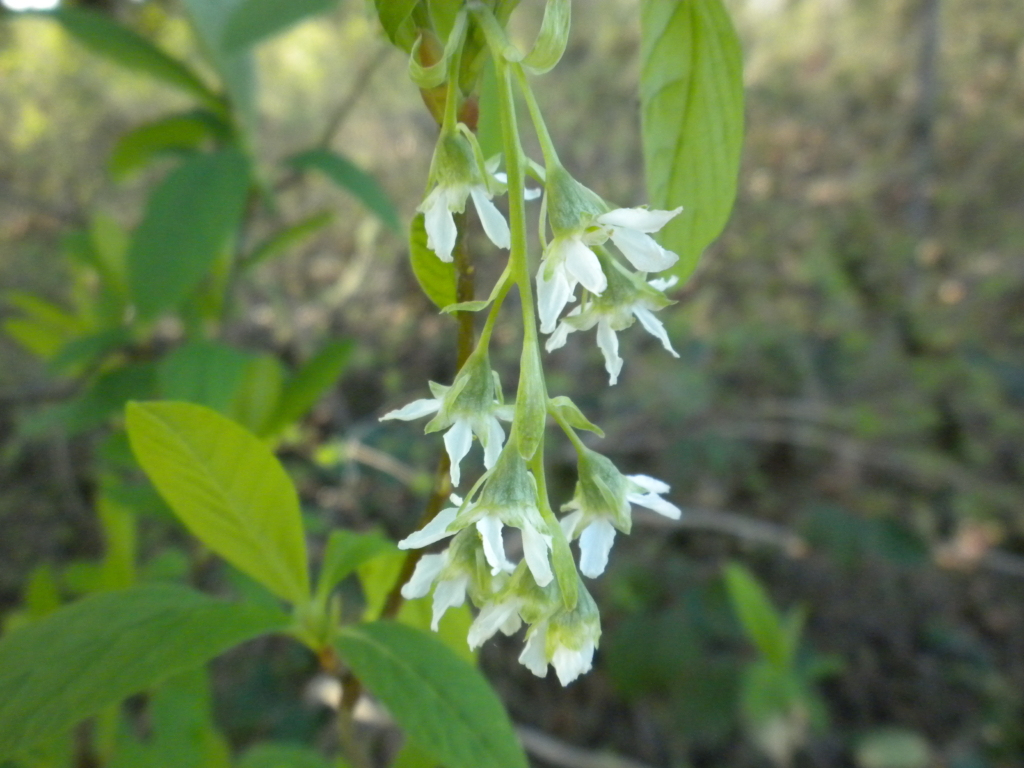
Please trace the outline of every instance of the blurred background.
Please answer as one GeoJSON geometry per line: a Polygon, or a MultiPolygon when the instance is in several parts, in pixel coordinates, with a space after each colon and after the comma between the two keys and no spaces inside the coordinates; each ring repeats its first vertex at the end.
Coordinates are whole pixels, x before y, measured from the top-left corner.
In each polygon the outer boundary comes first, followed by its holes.
{"type": "MultiPolygon", "coordinates": [[[[731,0],[745,58],[746,136],[738,199],[729,226],[663,317],[681,361],[637,327],[620,335],[626,367],[611,389],[591,333],[546,357],[550,392],[570,395],[607,436],[590,442],[624,470],[665,479],[685,517],[677,524],[637,512],[632,536],[618,538],[607,573],[591,585],[605,628],[594,671],[570,687],[535,678],[516,661],[522,638],[499,638],[482,649],[480,663],[508,706],[538,766],[855,766],[859,768],[980,768],[1024,765],[1024,125],[1024,16],[1019,0],[731,0]],[[783,670],[743,631],[721,574],[727,561],[742,562],[763,587],[797,649],[783,670]]],[[[27,293],[66,307],[91,286],[72,267],[67,238],[102,215],[127,228],[139,222],[146,194],[170,166],[158,164],[115,181],[107,161],[119,135],[188,103],[183,96],[92,55],[49,20],[18,14],[7,1],[0,23],[0,291],[0,507],[0,613],[14,614],[41,583],[62,600],[86,590],[87,568],[105,546],[90,507],[110,412],[69,426],[45,415],[78,395],[75,376],[58,372],[15,331],[27,293]]],[[[283,449],[315,536],[335,525],[405,536],[418,521],[442,443],[411,425],[377,419],[454,375],[454,323],[423,296],[409,268],[406,241],[325,179],[282,190],[277,209],[254,214],[257,234],[324,209],[337,212],[330,226],[249,272],[217,334],[232,345],[294,364],[330,338],[355,342],[343,374],[283,449]]],[[[437,128],[363,2],[348,1],[260,47],[256,156],[267,165],[321,140],[375,176],[406,222],[422,197],[437,128]]],[[[639,32],[637,0],[577,1],[570,46],[560,66],[535,84],[565,166],[604,197],[627,207],[645,202],[637,94],[639,32]]],[[[299,649],[270,641],[253,656],[232,656],[214,665],[215,710],[226,737],[237,749],[260,737],[316,739],[327,718],[301,696],[316,664],[299,649]]],[[[90,0],[89,4],[201,68],[196,43],[176,2],[90,0]]],[[[156,512],[139,520],[139,562],[174,571],[166,547],[188,539],[156,512]]],[[[549,440],[554,503],[569,500],[575,480],[575,455],[567,442],[549,440]]],[[[493,358],[508,389],[516,379],[518,332],[512,320],[498,328],[493,358]]],[[[486,293],[502,264],[476,228],[469,249],[480,256],[478,292],[486,293]]],[[[522,25],[535,24],[539,4],[523,0],[522,25]]],[[[169,322],[161,337],[172,347],[182,331],[169,322]]]]}

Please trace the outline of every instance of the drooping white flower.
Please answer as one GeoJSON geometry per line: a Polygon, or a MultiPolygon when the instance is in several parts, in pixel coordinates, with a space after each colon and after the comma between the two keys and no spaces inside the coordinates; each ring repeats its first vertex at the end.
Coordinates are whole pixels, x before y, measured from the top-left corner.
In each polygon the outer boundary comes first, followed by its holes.
{"type": "Polygon", "coordinates": [[[499,420],[512,421],[514,407],[502,404],[498,386],[485,353],[472,355],[463,366],[451,387],[429,382],[434,398],[417,400],[382,416],[381,420],[413,420],[432,414],[437,414],[425,428],[427,433],[445,429],[444,441],[450,460],[450,477],[453,486],[458,486],[461,479],[461,461],[469,452],[474,434],[478,438],[484,450],[484,466],[489,469],[495,464],[506,436],[499,420]]]}
{"type": "MultiPolygon", "coordinates": [[[[407,600],[426,596],[433,586],[434,592],[432,610],[432,630],[437,631],[439,621],[449,608],[461,606],[465,601],[467,593],[476,600],[486,599],[502,586],[512,568],[498,574],[492,574],[483,561],[479,536],[471,528],[460,532],[445,551],[439,554],[429,554],[421,556],[409,581],[402,588],[401,593],[407,600]]],[[[426,545],[409,543],[417,533],[399,543],[400,548],[406,549],[426,545]]],[[[444,510],[432,523],[445,516],[450,523],[454,509],[444,510]]],[[[420,534],[431,528],[429,523],[420,534]]]]}
{"type": "Polygon", "coordinates": [[[589,449],[583,449],[579,454],[578,470],[579,477],[574,498],[563,506],[561,510],[572,512],[559,522],[568,540],[579,538],[581,573],[591,578],[597,577],[605,570],[617,530],[628,534],[631,528],[631,504],[638,504],[671,519],[679,519],[682,510],[660,496],[671,489],[663,482],[645,475],[622,475],[609,459],[589,449]]]}
{"type": "Polygon", "coordinates": [[[548,617],[535,622],[528,631],[524,648],[518,660],[538,677],[546,677],[548,664],[554,667],[560,683],[565,686],[591,669],[594,653],[598,645],[601,633],[599,614],[596,605],[589,593],[581,583],[576,607],[571,612],[561,607],[548,617]]]}
{"type": "Polygon", "coordinates": [[[636,269],[645,272],[661,271],[673,265],[678,259],[677,255],[659,245],[649,234],[658,231],[682,211],[682,207],[669,211],[640,208],[621,208],[612,210],[594,193],[573,179],[563,168],[549,169],[546,186],[549,219],[554,237],[545,250],[537,276],[538,310],[542,332],[551,333],[562,310],[573,299],[576,286],[581,285],[594,295],[603,295],[610,278],[594,249],[610,239],[636,269]]]}
{"type": "Polygon", "coordinates": [[[664,326],[653,313],[672,303],[663,295],[663,290],[675,284],[676,279],[650,281],[646,284],[634,277],[624,277],[614,265],[609,271],[611,284],[608,291],[598,296],[593,296],[583,305],[574,309],[560,322],[546,342],[545,349],[550,352],[565,345],[568,334],[577,331],[585,331],[597,326],[597,343],[603,354],[610,385],[615,385],[624,362],[619,355],[619,344],[616,332],[627,329],[638,320],[647,331],[661,342],[664,348],[675,357],[680,357],[672,346],[664,326]]]}
{"type": "Polygon", "coordinates": [[[459,509],[445,509],[421,530],[408,537],[398,545],[403,548],[420,548],[456,533],[472,525],[480,535],[484,555],[493,575],[514,567],[507,558],[502,530],[506,526],[518,528],[522,536],[524,559],[536,583],[543,587],[552,582],[553,574],[549,559],[552,540],[538,506],[536,484],[514,445],[502,451],[500,456],[486,478],[477,500],[464,502],[459,509]]]}
{"type": "Polygon", "coordinates": [[[485,233],[497,247],[509,249],[511,242],[509,224],[491,200],[500,184],[488,181],[493,177],[489,171],[484,175],[479,167],[472,148],[466,138],[460,133],[453,131],[442,135],[439,139],[431,167],[431,178],[436,184],[416,210],[423,213],[428,246],[443,262],[451,262],[457,237],[457,230],[453,214],[464,212],[467,198],[472,198],[485,233]]]}

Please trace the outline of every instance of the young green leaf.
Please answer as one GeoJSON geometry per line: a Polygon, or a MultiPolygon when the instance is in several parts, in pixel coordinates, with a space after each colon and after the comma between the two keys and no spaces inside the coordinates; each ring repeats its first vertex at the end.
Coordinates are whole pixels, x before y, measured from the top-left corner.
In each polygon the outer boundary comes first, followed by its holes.
{"type": "Polygon", "coordinates": [[[150,197],[143,220],[137,229],[128,257],[131,289],[139,314],[149,319],[177,306],[208,272],[234,236],[241,218],[249,185],[249,169],[247,161],[238,150],[229,149],[212,154],[199,154],[189,158],[163,180],[150,197]]]}
{"type": "Polygon", "coordinates": [[[246,269],[250,269],[264,262],[281,254],[311,236],[330,223],[334,217],[333,212],[324,210],[303,219],[276,232],[254,248],[242,266],[246,269]]]}
{"type": "Polygon", "coordinates": [[[354,344],[348,340],[339,340],[328,343],[299,369],[290,381],[285,385],[278,401],[276,409],[263,429],[261,434],[274,435],[307,413],[327,390],[336,384],[350,357],[354,344]]]}
{"type": "Polygon", "coordinates": [[[137,127],[120,137],[115,145],[108,162],[110,173],[117,180],[122,180],[142,168],[157,157],[179,155],[198,150],[207,140],[216,137],[225,138],[230,131],[214,113],[203,110],[194,110],[188,112],[173,114],[137,127]]]}
{"type": "Polygon", "coordinates": [[[127,428],[133,451],[147,475],[185,525],[213,551],[284,599],[299,604],[307,603],[310,595],[306,550],[298,498],[293,484],[266,444],[234,422],[205,407],[179,402],[132,403],[127,408],[127,428]]]}
{"type": "Polygon", "coordinates": [[[453,263],[441,261],[434,252],[427,247],[427,239],[425,227],[425,216],[421,213],[417,213],[410,226],[410,257],[412,270],[421,288],[427,296],[438,308],[442,309],[457,302],[456,283],[456,275],[453,263]]]}
{"type": "Polygon", "coordinates": [[[394,622],[376,622],[347,627],[341,630],[336,645],[343,659],[374,694],[381,699],[412,741],[448,768],[526,768],[527,762],[502,705],[482,675],[439,641],[428,634],[394,622]]]}
{"type": "Polygon", "coordinates": [[[290,620],[284,613],[218,601],[181,586],[152,585],[92,596],[57,611],[39,621],[9,634],[0,643],[0,759],[11,757],[25,749],[54,737],[80,720],[129,695],[152,686],[173,675],[199,666],[231,647],[262,634],[282,630],[290,620]]]}
{"type": "Polygon", "coordinates": [[[161,399],[185,401],[204,406],[226,414],[241,383],[252,356],[233,347],[209,340],[192,340],[177,348],[158,363],[158,379],[161,399]]]}
{"type": "Polygon", "coordinates": [[[247,365],[241,382],[227,411],[229,417],[260,437],[265,437],[269,434],[267,427],[280,403],[284,387],[285,373],[283,367],[275,356],[268,354],[262,354],[252,358],[247,365]]]}
{"type": "Polygon", "coordinates": [[[375,0],[375,6],[383,29],[393,44],[406,51],[410,50],[413,41],[415,37],[414,25],[410,22],[410,15],[419,0],[375,0]]]}
{"type": "Polygon", "coordinates": [[[374,177],[361,169],[345,157],[324,149],[313,149],[294,156],[288,161],[299,170],[316,170],[324,174],[337,186],[350,192],[394,231],[401,232],[401,227],[396,210],[389,197],[374,177]]]}
{"type": "Polygon", "coordinates": [[[335,530],[330,534],[324,553],[316,591],[319,598],[323,599],[346,577],[352,573],[364,562],[392,550],[393,545],[377,533],[362,534],[344,530],[335,530]]]}
{"type": "Polygon", "coordinates": [[[792,658],[789,638],[780,618],[763,588],[746,568],[736,563],[731,563],[726,567],[725,574],[726,584],[735,610],[748,636],[770,663],[780,669],[786,668],[790,663],[792,658]]]}
{"type": "Polygon", "coordinates": [[[130,70],[147,75],[191,94],[219,112],[223,109],[223,102],[185,64],[167,54],[133,31],[111,20],[108,16],[79,7],[62,7],[51,15],[65,30],[91,51],[130,70]]]}
{"type": "Polygon", "coordinates": [[[267,38],[280,33],[289,27],[311,16],[323,13],[331,9],[338,0],[289,0],[285,2],[278,0],[244,0],[241,4],[234,7],[226,22],[222,40],[224,51],[231,52],[249,47],[267,38]]]}
{"type": "Polygon", "coordinates": [[[643,0],[641,7],[641,78],[640,87],[644,153],[651,206],[667,210],[682,205],[684,210],[662,230],[662,242],[681,257],[673,272],[683,281],[693,272],[705,247],[722,231],[734,202],[743,130],[743,98],[741,53],[738,39],[721,0],[643,0]]]}

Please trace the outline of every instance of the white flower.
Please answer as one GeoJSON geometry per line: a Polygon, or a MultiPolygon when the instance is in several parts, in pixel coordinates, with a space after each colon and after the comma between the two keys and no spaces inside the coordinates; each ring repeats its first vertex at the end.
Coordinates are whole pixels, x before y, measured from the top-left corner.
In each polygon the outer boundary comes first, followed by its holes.
{"type": "Polygon", "coordinates": [[[499,420],[511,421],[515,407],[503,405],[497,396],[500,392],[485,354],[470,356],[451,387],[429,382],[434,398],[416,400],[381,417],[381,421],[396,419],[409,421],[433,414],[438,414],[425,428],[428,433],[445,429],[444,441],[450,460],[450,477],[453,486],[458,486],[461,479],[461,462],[470,450],[473,435],[477,436],[484,450],[484,466],[489,469],[494,465],[504,443],[505,435],[499,420]]]}
{"type": "Polygon", "coordinates": [[[560,683],[564,686],[591,669],[593,656],[598,644],[601,632],[598,610],[591,596],[581,584],[576,608],[569,612],[561,608],[552,615],[533,624],[528,631],[524,648],[518,660],[534,674],[540,677],[546,676],[549,662],[554,667],[560,683]]]}
{"type": "Polygon", "coordinates": [[[631,504],[640,505],[671,519],[679,519],[682,510],[660,496],[671,489],[667,484],[645,475],[623,476],[607,458],[586,448],[579,456],[579,479],[574,498],[562,507],[563,511],[573,511],[559,522],[569,541],[578,537],[580,549],[580,572],[593,579],[604,572],[617,529],[629,534],[631,526],[631,504]]]}
{"type": "Polygon", "coordinates": [[[519,612],[523,600],[515,594],[509,594],[502,600],[495,600],[484,605],[470,627],[467,639],[470,649],[475,650],[500,630],[503,634],[508,635],[514,634],[522,624],[519,612]]]}
{"type": "Polygon", "coordinates": [[[538,309],[542,332],[551,333],[562,310],[574,297],[575,287],[580,284],[594,295],[602,295],[608,285],[608,276],[592,247],[602,245],[610,238],[632,265],[639,271],[650,272],[660,271],[672,266],[679,259],[676,254],[661,247],[648,233],[658,231],[670,220],[681,212],[681,208],[669,211],[633,208],[612,210],[583,220],[579,226],[567,232],[557,233],[546,249],[537,277],[538,309]]]}
{"type": "Polygon", "coordinates": [[[486,235],[497,247],[505,249],[510,248],[510,229],[504,217],[492,201],[493,194],[488,190],[487,185],[482,182],[474,184],[457,183],[452,185],[439,184],[428,195],[417,209],[425,215],[424,222],[427,238],[427,245],[443,262],[452,262],[457,233],[453,213],[463,213],[467,197],[471,197],[486,235]]]}
{"type": "Polygon", "coordinates": [[[480,536],[484,555],[493,575],[512,570],[514,566],[507,559],[502,532],[505,525],[521,529],[524,559],[536,583],[543,588],[553,580],[553,574],[549,560],[552,539],[537,504],[536,485],[517,449],[513,445],[510,449],[504,450],[485,481],[478,500],[462,504],[459,509],[451,508],[444,510],[421,530],[411,535],[398,544],[400,548],[421,548],[474,525],[480,536]]]}
{"type": "Polygon", "coordinates": [[[549,352],[564,346],[569,333],[588,330],[597,325],[597,343],[604,356],[606,369],[610,376],[609,385],[615,385],[624,362],[618,353],[619,345],[616,333],[633,325],[637,319],[648,332],[660,341],[665,349],[675,357],[680,357],[672,346],[664,326],[653,313],[669,303],[660,292],[676,283],[674,277],[668,280],[656,280],[649,283],[652,291],[620,291],[618,296],[608,294],[591,299],[586,304],[571,311],[558,325],[547,341],[545,347],[549,352]]]}

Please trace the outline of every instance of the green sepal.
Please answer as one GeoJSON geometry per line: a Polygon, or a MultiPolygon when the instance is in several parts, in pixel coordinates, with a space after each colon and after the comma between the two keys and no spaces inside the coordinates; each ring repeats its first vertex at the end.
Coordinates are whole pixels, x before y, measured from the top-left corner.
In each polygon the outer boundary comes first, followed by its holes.
{"type": "Polygon", "coordinates": [[[422,35],[418,37],[411,50],[408,68],[409,74],[414,83],[422,89],[430,89],[441,85],[446,80],[450,60],[460,48],[465,34],[467,22],[465,12],[460,11],[456,19],[451,33],[445,45],[441,58],[432,65],[425,67],[419,62],[419,54],[423,39],[422,35]]]}
{"type": "Polygon", "coordinates": [[[561,593],[563,604],[567,610],[572,611],[576,606],[579,594],[579,577],[569,543],[561,528],[552,516],[546,516],[549,522],[549,532],[552,537],[552,547],[551,554],[552,568],[561,593]]]}
{"type": "Polygon", "coordinates": [[[458,312],[477,312],[487,308],[491,303],[491,299],[481,300],[462,302],[449,305],[441,309],[441,313],[448,314],[452,314],[458,312]]]}
{"type": "Polygon", "coordinates": [[[548,400],[548,411],[556,420],[561,421],[571,427],[592,432],[601,437],[605,436],[603,429],[589,421],[568,396],[559,396],[548,400]]]}
{"type": "Polygon", "coordinates": [[[565,51],[569,37],[571,14],[571,0],[548,0],[539,34],[533,48],[522,61],[522,66],[535,74],[543,74],[549,71],[558,63],[565,51]]]}
{"type": "Polygon", "coordinates": [[[516,435],[517,448],[523,459],[528,461],[533,457],[543,440],[546,423],[546,409],[547,399],[539,353],[536,347],[528,345],[524,348],[521,360],[521,372],[512,432],[516,435]]]}

